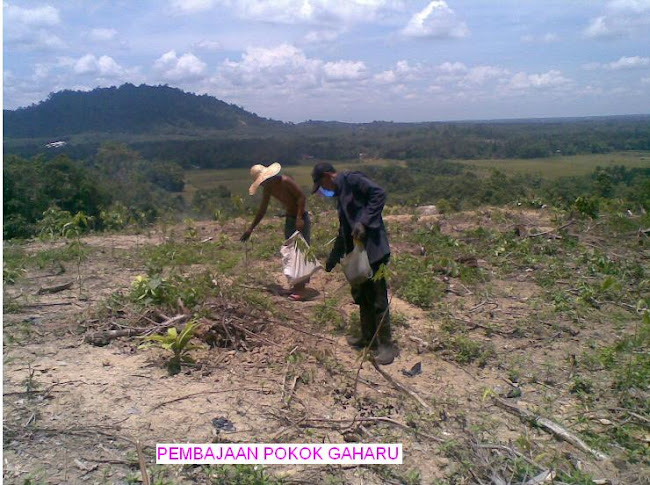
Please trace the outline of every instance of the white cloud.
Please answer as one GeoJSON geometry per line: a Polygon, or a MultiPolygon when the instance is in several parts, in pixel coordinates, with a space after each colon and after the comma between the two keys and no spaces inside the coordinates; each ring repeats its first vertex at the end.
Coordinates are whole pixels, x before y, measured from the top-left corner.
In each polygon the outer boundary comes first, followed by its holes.
{"type": "Polygon", "coordinates": [[[89,31],[89,36],[92,40],[101,42],[113,40],[117,34],[117,30],[110,28],[96,28],[89,31]]]}
{"type": "Polygon", "coordinates": [[[291,24],[317,24],[334,26],[349,25],[357,23],[371,22],[403,8],[405,0],[170,0],[169,4],[173,12],[184,14],[193,14],[209,10],[218,5],[224,8],[230,8],[241,18],[258,21],[291,24]]]}
{"type": "Polygon", "coordinates": [[[43,29],[39,29],[37,30],[27,30],[20,32],[14,31],[7,35],[5,39],[7,43],[15,46],[21,49],[30,50],[46,51],[61,50],[65,49],[67,45],[60,37],[55,34],[43,29]]]}
{"type": "Polygon", "coordinates": [[[173,11],[177,13],[184,14],[193,14],[201,12],[212,9],[215,4],[215,0],[170,0],[170,5],[173,11]]]}
{"type": "Polygon", "coordinates": [[[295,88],[303,88],[316,86],[320,83],[322,66],[323,62],[316,59],[308,59],[300,49],[288,44],[282,44],[275,47],[268,48],[258,47],[249,47],[244,53],[240,61],[232,61],[228,59],[222,63],[213,82],[218,86],[229,85],[238,89],[255,88],[261,88],[270,86],[291,85],[295,88]]]}
{"type": "Polygon", "coordinates": [[[58,25],[60,22],[59,12],[56,8],[49,6],[38,7],[30,9],[4,3],[4,15],[7,25],[18,24],[34,27],[46,27],[58,25]]]}
{"type": "Polygon", "coordinates": [[[419,79],[423,71],[423,67],[419,64],[412,66],[405,60],[401,60],[396,63],[394,68],[379,73],[373,76],[373,80],[379,84],[393,84],[406,81],[413,81],[419,79]]]}
{"type": "Polygon", "coordinates": [[[38,51],[46,51],[63,49],[67,46],[54,31],[61,23],[59,12],[56,8],[48,6],[33,8],[25,8],[5,3],[3,7],[4,21],[4,40],[6,45],[13,46],[23,50],[38,51]]]}
{"type": "Polygon", "coordinates": [[[454,62],[452,63],[447,61],[442,64],[436,67],[436,70],[444,74],[463,74],[467,72],[467,66],[460,62],[454,62]]]}
{"type": "Polygon", "coordinates": [[[45,79],[49,76],[50,72],[50,66],[43,64],[39,64],[34,65],[34,70],[33,79],[38,80],[45,79]]]}
{"type": "Polygon", "coordinates": [[[650,75],[649,77],[645,77],[641,79],[641,83],[643,84],[647,84],[650,85],[650,75]]]}
{"type": "Polygon", "coordinates": [[[590,62],[582,65],[582,69],[592,71],[602,69],[616,71],[620,70],[639,69],[650,67],[650,57],[630,56],[629,57],[623,56],[617,60],[607,63],[590,62]]]}
{"type": "Polygon", "coordinates": [[[578,89],[577,94],[581,96],[600,96],[604,94],[604,90],[600,87],[596,86],[588,85],[580,89],[578,89]]]}
{"type": "Polygon", "coordinates": [[[375,75],[373,79],[380,84],[393,84],[398,80],[396,73],[392,70],[387,70],[382,72],[375,75]]]}
{"type": "Polygon", "coordinates": [[[610,0],[605,7],[604,15],[600,15],[592,19],[583,32],[586,37],[598,39],[611,39],[629,36],[634,33],[646,29],[650,26],[650,0],[610,0]]]}
{"type": "Polygon", "coordinates": [[[319,31],[312,31],[307,34],[304,38],[304,42],[311,44],[327,43],[335,41],[339,37],[340,33],[334,30],[321,30],[319,31]]]}
{"type": "Polygon", "coordinates": [[[564,77],[560,71],[555,70],[551,70],[541,74],[528,74],[524,72],[518,72],[511,78],[508,84],[508,87],[514,90],[541,89],[555,88],[568,85],[572,81],[569,79],[564,77]]]}
{"type": "Polygon", "coordinates": [[[367,69],[364,63],[359,61],[339,61],[335,62],[328,62],[323,65],[323,72],[327,80],[330,81],[358,80],[366,77],[366,71],[367,69]]]}
{"type": "Polygon", "coordinates": [[[222,49],[222,45],[219,41],[213,40],[203,39],[193,44],[193,48],[198,50],[213,51],[217,51],[222,49]]]}
{"type": "Polygon", "coordinates": [[[195,80],[203,76],[206,68],[206,64],[193,54],[189,53],[184,54],[179,58],[175,51],[171,50],[164,54],[154,62],[154,68],[162,74],[163,78],[173,81],[182,81],[195,80]]]}
{"type": "Polygon", "coordinates": [[[606,65],[606,68],[612,70],[620,70],[627,69],[644,68],[650,66],[650,58],[646,57],[634,56],[632,57],[622,57],[616,61],[610,63],[606,65]]]}
{"type": "Polygon", "coordinates": [[[115,60],[108,56],[104,55],[98,58],[91,54],[86,54],[75,62],[73,66],[73,70],[75,74],[84,75],[93,75],[101,77],[118,77],[124,75],[126,72],[115,60]]]}
{"type": "Polygon", "coordinates": [[[610,25],[612,21],[608,21],[605,16],[601,16],[592,20],[584,32],[585,36],[591,38],[612,38],[621,36],[624,32],[620,28],[613,25],[610,25]]]}
{"type": "Polygon", "coordinates": [[[494,97],[496,89],[508,83],[510,78],[510,70],[499,66],[485,65],[468,66],[461,62],[453,62],[447,61],[435,67],[434,88],[429,87],[429,91],[440,94],[444,91],[445,95],[451,99],[462,97],[468,99],[489,98],[494,97]]]}
{"type": "Polygon", "coordinates": [[[509,74],[509,70],[496,66],[483,65],[479,66],[476,66],[470,69],[468,73],[464,76],[463,82],[467,84],[477,85],[481,85],[491,80],[503,78],[509,74]]]}
{"type": "Polygon", "coordinates": [[[463,38],[470,34],[466,23],[457,19],[455,12],[442,0],[433,0],[422,10],[413,16],[402,32],[403,35],[410,37],[445,38],[463,38]]]}
{"type": "Polygon", "coordinates": [[[289,44],[282,44],[272,47],[249,47],[239,60],[226,60],[218,67],[216,75],[210,80],[211,85],[224,96],[242,96],[269,97],[268,103],[275,103],[282,99],[307,99],[315,94],[319,99],[323,96],[334,95],[350,99],[361,94],[360,90],[366,88],[373,78],[370,71],[364,62],[352,59],[342,59],[334,61],[308,57],[301,49],[289,44]]]}

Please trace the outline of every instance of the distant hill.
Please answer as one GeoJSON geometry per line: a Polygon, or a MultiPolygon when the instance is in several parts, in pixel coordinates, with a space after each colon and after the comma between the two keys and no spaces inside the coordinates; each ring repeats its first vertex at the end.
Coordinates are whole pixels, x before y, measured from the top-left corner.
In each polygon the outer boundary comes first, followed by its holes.
{"type": "Polygon", "coordinates": [[[196,95],[172,87],[125,84],[119,87],[98,88],[88,92],[66,90],[50,94],[48,99],[29,107],[3,111],[4,123],[4,136],[11,138],[58,138],[83,133],[156,133],[163,134],[195,132],[201,130],[229,130],[277,126],[282,126],[282,122],[262,118],[241,108],[207,95],[196,95]]]}
{"type": "Polygon", "coordinates": [[[372,158],[399,159],[470,159],[535,158],[629,150],[650,150],[650,115],[582,118],[403,123],[379,121],[368,123],[351,123],[311,120],[294,124],[264,118],[208,95],[195,95],[174,87],[125,84],[119,87],[98,88],[88,92],[66,90],[51,94],[46,100],[32,106],[4,112],[4,133],[3,154],[31,158],[39,155],[49,158],[64,155],[76,160],[90,160],[104,143],[124,144],[147,160],[173,162],[186,169],[244,167],[257,163],[280,161],[286,165],[306,163],[319,159],[338,161],[372,158]]]}

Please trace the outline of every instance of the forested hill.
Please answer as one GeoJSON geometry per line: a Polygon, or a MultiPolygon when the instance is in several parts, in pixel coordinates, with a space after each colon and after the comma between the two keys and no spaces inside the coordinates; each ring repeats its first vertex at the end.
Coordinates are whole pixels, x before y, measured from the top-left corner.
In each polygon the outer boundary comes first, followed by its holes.
{"type": "Polygon", "coordinates": [[[4,136],[11,138],[55,138],[87,132],[120,133],[156,133],[185,132],[203,130],[232,130],[238,128],[272,126],[282,125],[283,123],[262,118],[239,107],[206,95],[195,95],[173,87],[124,84],[120,87],[98,88],[88,92],[66,90],[50,94],[48,99],[30,107],[3,111],[4,121],[4,136]]]}

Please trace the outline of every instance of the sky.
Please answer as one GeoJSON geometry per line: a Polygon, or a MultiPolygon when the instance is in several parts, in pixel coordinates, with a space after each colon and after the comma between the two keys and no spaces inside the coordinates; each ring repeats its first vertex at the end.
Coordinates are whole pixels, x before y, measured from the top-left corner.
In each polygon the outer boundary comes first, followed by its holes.
{"type": "Polygon", "coordinates": [[[45,100],[50,93],[66,89],[83,90],[126,84],[170,85],[194,93],[211,95],[264,117],[289,122],[312,120],[355,122],[388,121],[403,122],[589,116],[650,113],[650,0],[238,0],[117,0],[9,1],[3,3],[3,109],[21,108],[45,100]]]}

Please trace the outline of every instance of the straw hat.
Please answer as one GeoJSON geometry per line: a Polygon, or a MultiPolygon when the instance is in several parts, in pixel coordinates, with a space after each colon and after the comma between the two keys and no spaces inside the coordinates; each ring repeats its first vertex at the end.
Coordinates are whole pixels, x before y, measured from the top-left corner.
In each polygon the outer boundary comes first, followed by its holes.
{"type": "Polygon", "coordinates": [[[276,162],[266,167],[260,164],[254,165],[250,170],[250,174],[254,181],[249,189],[249,194],[254,195],[258,188],[263,182],[279,173],[281,169],[281,165],[276,162]]]}

